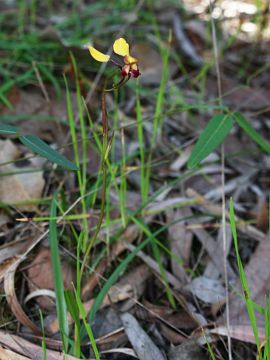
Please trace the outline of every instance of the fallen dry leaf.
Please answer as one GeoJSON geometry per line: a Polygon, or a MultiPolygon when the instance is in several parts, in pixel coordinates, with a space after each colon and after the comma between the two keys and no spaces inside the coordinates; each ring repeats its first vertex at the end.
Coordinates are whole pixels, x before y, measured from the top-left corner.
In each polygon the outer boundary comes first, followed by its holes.
{"type": "MultiPolygon", "coordinates": [[[[27,271],[27,280],[30,293],[38,289],[45,289],[54,290],[51,255],[50,249],[42,247],[37,254],[34,259],[29,265],[27,271]]],[[[72,290],[72,284],[75,280],[75,276],[73,268],[66,261],[62,260],[61,265],[64,287],[72,290]]],[[[44,309],[51,310],[55,308],[55,302],[50,298],[46,296],[41,296],[36,298],[36,302],[44,309]]]]}
{"type": "MultiPolygon", "coordinates": [[[[45,358],[44,357],[43,349],[39,346],[20,337],[0,330],[0,344],[11,350],[30,358],[31,359],[41,360],[45,358]]],[[[79,360],[75,357],[70,355],[65,355],[59,352],[47,349],[46,352],[46,356],[47,360],[79,360]]],[[[92,358],[88,360],[93,360],[92,358]]]]}
{"type": "MultiPolygon", "coordinates": [[[[50,99],[49,103],[44,97],[41,90],[35,86],[28,86],[27,88],[21,89],[14,87],[10,96],[10,101],[14,107],[12,110],[6,108],[2,113],[3,115],[20,115],[21,120],[16,123],[23,134],[27,133],[41,137],[44,140],[50,143],[55,143],[62,145],[68,131],[67,118],[67,113],[66,100],[65,96],[62,96],[58,99],[53,88],[49,86],[46,87],[50,99]]],[[[77,111],[77,102],[76,93],[70,92],[71,96],[72,106],[75,112],[77,111]]]]}
{"type": "Polygon", "coordinates": [[[225,297],[226,294],[225,289],[220,280],[216,279],[212,279],[204,276],[200,276],[195,278],[190,283],[184,287],[188,290],[198,298],[206,303],[211,304],[223,301],[225,297]]]}
{"type": "MultiPolygon", "coordinates": [[[[269,293],[270,273],[269,263],[270,253],[270,244],[268,236],[265,234],[265,240],[260,242],[251,257],[250,260],[244,269],[247,278],[248,284],[252,299],[256,303],[265,306],[265,296],[269,293]]],[[[230,305],[230,325],[246,325],[250,324],[248,314],[246,309],[246,305],[241,296],[242,292],[242,288],[239,280],[233,287],[230,297],[229,307],[230,305]]],[[[263,315],[256,311],[257,326],[264,326],[264,319],[263,315]]],[[[218,325],[224,325],[224,316],[221,316],[218,321],[218,325]]]]}
{"type": "MultiPolygon", "coordinates": [[[[242,341],[251,343],[256,344],[253,331],[250,325],[230,325],[230,337],[234,339],[242,341]]],[[[228,335],[228,330],[226,326],[219,326],[209,331],[213,334],[227,337],[228,335]]],[[[265,341],[265,331],[264,327],[262,327],[258,326],[258,334],[261,341],[265,341]]]]}
{"type": "MultiPolygon", "coordinates": [[[[140,251],[137,253],[137,257],[141,258],[149,267],[161,277],[161,273],[160,268],[157,262],[151,257],[147,255],[142,251],[140,251]]],[[[181,283],[173,274],[168,271],[166,271],[166,276],[168,283],[169,283],[176,288],[181,288],[181,283]]],[[[126,246],[128,250],[133,251],[137,248],[135,246],[131,244],[127,244],[126,246]]]]}
{"type": "Polygon", "coordinates": [[[168,355],[168,359],[171,360],[207,360],[208,358],[203,352],[202,350],[197,343],[196,340],[191,338],[182,343],[182,344],[175,347],[171,348],[168,355]]]}
{"type": "Polygon", "coordinates": [[[173,329],[162,323],[160,325],[160,331],[161,333],[171,344],[176,345],[183,343],[186,338],[186,337],[173,330],[173,329]]]}
{"type": "Polygon", "coordinates": [[[113,243],[112,247],[108,256],[103,257],[100,263],[96,269],[88,278],[85,282],[82,289],[82,298],[84,302],[91,297],[94,289],[99,282],[110,263],[120,255],[126,248],[126,242],[132,243],[138,235],[138,229],[137,225],[129,225],[122,236],[117,242],[113,243]]]}
{"type": "Polygon", "coordinates": [[[3,245],[0,248],[0,263],[2,263],[7,260],[17,255],[19,255],[23,253],[27,248],[28,247],[30,242],[31,242],[31,238],[30,241],[24,240],[16,240],[3,245]]]}
{"type": "MultiPolygon", "coordinates": [[[[18,167],[11,163],[11,164],[2,165],[0,168],[0,201],[7,204],[12,204],[25,201],[41,197],[45,182],[43,178],[43,172],[39,170],[37,171],[34,166],[30,166],[18,167]],[[17,173],[13,175],[5,175],[5,173],[13,173],[17,173]]],[[[19,152],[15,145],[9,140],[0,141],[0,163],[4,163],[13,161],[17,159],[19,155],[19,152]]],[[[17,208],[24,211],[34,211],[37,209],[36,205],[26,204],[17,205],[17,208]]]]}
{"type": "Polygon", "coordinates": [[[42,335],[42,333],[40,329],[34,324],[26,314],[22,308],[17,298],[17,296],[15,290],[15,274],[20,262],[17,258],[16,261],[8,270],[5,274],[4,281],[4,288],[7,302],[9,305],[13,314],[20,323],[31,329],[34,333],[38,335],[42,335]]]}
{"type": "MultiPolygon", "coordinates": [[[[101,309],[112,304],[113,303],[117,303],[126,300],[132,299],[135,301],[141,295],[143,291],[145,286],[145,282],[150,275],[150,271],[148,269],[145,265],[140,265],[135,269],[121,278],[120,281],[111,287],[108,293],[105,297],[99,309],[101,309]]],[[[52,333],[56,333],[59,329],[58,319],[56,319],[47,326],[47,330],[52,333]]],[[[89,312],[94,302],[94,299],[90,299],[90,300],[83,303],[84,308],[87,314],[89,312]]],[[[73,324],[73,320],[68,313],[68,320],[69,324],[73,324]]]]}
{"type": "Polygon", "coordinates": [[[5,275],[10,268],[18,259],[17,257],[12,257],[14,258],[9,258],[9,259],[5,261],[0,263],[0,283],[1,283],[5,275]]]}
{"type": "Polygon", "coordinates": [[[117,353],[127,355],[134,358],[138,359],[137,355],[136,354],[133,349],[127,348],[115,348],[117,349],[112,349],[104,351],[101,351],[101,354],[119,354],[117,353]]]}
{"type": "MultiPolygon", "coordinates": [[[[174,259],[172,257],[172,272],[176,277],[180,279],[184,285],[187,281],[187,276],[185,270],[188,267],[193,235],[193,233],[186,229],[186,222],[182,221],[171,225],[168,229],[168,236],[170,240],[170,246],[172,253],[176,255],[182,261],[182,265],[174,259]]],[[[184,219],[192,214],[188,208],[184,208],[173,211],[166,211],[167,222],[170,223],[179,219],[184,219]]]]}
{"type": "Polygon", "coordinates": [[[0,346],[0,359],[3,360],[26,360],[31,358],[27,357],[18,354],[10,350],[4,349],[4,348],[0,346]]]}
{"type": "Polygon", "coordinates": [[[131,344],[137,355],[140,360],[165,360],[165,358],[161,351],[158,348],[151,339],[142,328],[139,324],[137,320],[129,313],[125,313],[120,316],[127,335],[131,344]]]}

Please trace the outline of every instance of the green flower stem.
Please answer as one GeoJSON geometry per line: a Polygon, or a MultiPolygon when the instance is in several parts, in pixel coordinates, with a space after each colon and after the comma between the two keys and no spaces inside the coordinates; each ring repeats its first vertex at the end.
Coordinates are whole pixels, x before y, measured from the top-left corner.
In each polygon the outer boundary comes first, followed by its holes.
{"type": "Polygon", "coordinates": [[[103,136],[102,159],[102,183],[101,204],[100,213],[97,226],[95,231],[89,243],[85,252],[80,271],[80,283],[82,278],[83,272],[86,265],[87,260],[92,247],[96,240],[101,228],[105,211],[106,193],[107,177],[107,173],[106,162],[108,155],[108,123],[106,109],[106,102],[105,91],[103,91],[102,98],[102,118],[103,136]]]}

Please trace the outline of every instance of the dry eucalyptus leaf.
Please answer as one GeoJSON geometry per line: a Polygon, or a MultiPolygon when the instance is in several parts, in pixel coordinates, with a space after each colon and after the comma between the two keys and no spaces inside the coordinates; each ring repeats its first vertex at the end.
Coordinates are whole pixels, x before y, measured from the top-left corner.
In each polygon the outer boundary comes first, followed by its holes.
{"type": "MultiPolygon", "coordinates": [[[[47,289],[54,290],[52,267],[51,254],[49,249],[45,248],[41,248],[39,252],[34,259],[30,264],[27,271],[28,285],[31,292],[40,289],[47,289]]],[[[73,268],[67,262],[63,261],[61,263],[62,272],[64,287],[67,288],[72,289],[72,284],[75,280],[75,276],[73,268]]],[[[47,296],[43,296],[36,299],[36,300],[41,307],[48,310],[55,308],[55,304],[53,300],[47,296]]]]}
{"type": "MultiPolygon", "coordinates": [[[[185,270],[189,263],[190,251],[191,251],[192,241],[193,236],[192,232],[186,229],[186,224],[182,220],[171,225],[168,230],[168,234],[170,241],[170,246],[172,253],[178,256],[180,262],[182,260],[182,264],[172,258],[172,273],[176,276],[185,284],[187,280],[187,276],[185,270]]],[[[168,223],[173,222],[179,219],[188,217],[192,215],[191,211],[187,208],[174,210],[167,210],[166,214],[168,223]]]]}
{"type": "Polygon", "coordinates": [[[38,335],[42,335],[42,333],[40,329],[33,323],[24,311],[21,306],[16,295],[15,288],[15,275],[18,265],[19,267],[20,261],[16,261],[8,270],[5,274],[4,281],[4,287],[6,298],[7,301],[10,307],[13,314],[17,319],[20,323],[31,329],[34,333],[38,335]]]}
{"type": "Polygon", "coordinates": [[[127,335],[131,344],[137,355],[140,360],[166,360],[162,353],[157,347],[151,339],[142,328],[134,317],[128,313],[126,313],[121,315],[121,319],[127,335]]]}
{"type": "Polygon", "coordinates": [[[3,245],[0,248],[0,262],[1,264],[5,261],[11,258],[21,254],[28,248],[31,241],[29,238],[30,241],[24,241],[26,240],[20,241],[18,241],[16,240],[3,245]]]}
{"type": "Polygon", "coordinates": [[[27,357],[18,354],[10,350],[4,349],[1,345],[0,348],[0,359],[3,360],[26,360],[31,358],[27,357]]]}
{"type": "MultiPolygon", "coordinates": [[[[255,251],[252,255],[244,270],[246,275],[248,284],[252,299],[256,303],[262,306],[265,306],[265,296],[269,293],[270,271],[269,265],[270,251],[270,244],[268,236],[266,234],[264,240],[260,241],[255,251]]],[[[230,297],[230,325],[249,325],[250,322],[245,303],[242,296],[242,287],[239,280],[238,282],[233,288],[230,297]]],[[[256,311],[257,326],[264,326],[264,316],[260,313],[256,311]]],[[[218,325],[224,325],[224,314],[218,320],[218,325]]]]}
{"type": "MultiPolygon", "coordinates": [[[[250,343],[256,344],[256,343],[253,331],[251,326],[249,325],[231,325],[230,323],[230,336],[231,338],[250,343]]],[[[220,326],[216,328],[215,328],[209,331],[213,334],[226,337],[228,336],[228,330],[226,326],[220,326]]],[[[264,327],[260,326],[258,326],[258,333],[259,337],[262,342],[265,340],[265,331],[264,327]]]]}
{"type": "MultiPolygon", "coordinates": [[[[35,168],[30,166],[20,167],[15,166],[15,164],[11,163],[0,166],[0,201],[7,204],[12,204],[25,201],[41,197],[45,182],[43,178],[43,171],[35,171],[35,168]],[[16,173],[13,175],[5,175],[9,173],[16,173]]],[[[15,145],[9,140],[0,141],[0,163],[4,163],[13,161],[17,159],[19,155],[19,153],[15,145]]],[[[22,204],[17,206],[17,208],[23,211],[35,211],[37,206],[29,204],[22,204]]]]}
{"type": "Polygon", "coordinates": [[[224,298],[226,294],[224,286],[223,286],[219,280],[208,278],[204,276],[200,276],[198,277],[193,279],[190,284],[188,284],[185,288],[192,292],[195,296],[206,303],[211,304],[222,301],[224,298]]]}
{"type": "MultiPolygon", "coordinates": [[[[100,307],[102,309],[107,306],[111,305],[112,303],[116,303],[131,299],[135,300],[140,297],[144,290],[146,280],[150,276],[150,272],[145,265],[141,265],[134,270],[124,276],[114,285],[110,289],[108,293],[105,297],[100,307]]],[[[51,322],[47,327],[47,330],[53,333],[58,332],[59,328],[58,320],[56,319],[51,322]]],[[[84,308],[87,314],[93,305],[95,299],[91,299],[83,303],[84,308]]],[[[73,324],[73,320],[69,314],[68,319],[69,324],[73,324]]]]}
{"type": "MultiPolygon", "coordinates": [[[[23,134],[27,133],[41,137],[45,141],[62,145],[66,136],[68,131],[66,98],[63,96],[58,99],[52,87],[48,86],[46,88],[50,101],[46,101],[40,89],[32,86],[28,87],[23,89],[14,88],[10,100],[14,107],[12,110],[6,109],[5,108],[4,115],[17,115],[24,116],[24,118],[16,123],[23,134]]],[[[77,111],[77,99],[75,93],[71,92],[71,100],[73,109],[76,114],[77,111]]]]}
{"type": "Polygon", "coordinates": [[[2,280],[6,274],[10,269],[13,264],[18,260],[18,258],[14,256],[13,258],[9,258],[9,259],[5,261],[0,263],[0,282],[1,284],[2,280]]]}
{"type": "MultiPolygon", "coordinates": [[[[32,359],[40,360],[44,359],[44,352],[41,346],[39,346],[28,341],[23,338],[16,335],[10,334],[4,331],[0,331],[0,343],[4,346],[15,351],[19,354],[21,354],[32,359]]],[[[51,350],[46,348],[46,356],[47,360],[79,360],[78,358],[70,355],[64,354],[60,352],[51,350]]],[[[93,360],[92,358],[88,360],[93,360]]],[[[11,360],[12,358],[8,359],[11,360]]]]}
{"type": "Polygon", "coordinates": [[[195,340],[191,338],[190,340],[187,340],[182,344],[178,346],[171,348],[168,357],[169,360],[204,360],[208,359],[199,346],[195,340]]]}

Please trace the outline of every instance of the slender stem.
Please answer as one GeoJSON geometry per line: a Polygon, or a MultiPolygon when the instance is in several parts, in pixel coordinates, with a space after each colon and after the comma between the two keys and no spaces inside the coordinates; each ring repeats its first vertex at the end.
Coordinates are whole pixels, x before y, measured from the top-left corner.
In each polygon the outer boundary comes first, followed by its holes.
{"type": "MultiPolygon", "coordinates": [[[[225,155],[224,144],[222,144],[221,149],[221,176],[222,198],[222,227],[223,247],[224,277],[225,287],[226,295],[225,293],[226,301],[226,320],[228,348],[228,356],[229,360],[232,360],[232,349],[230,329],[230,320],[229,297],[229,285],[228,281],[227,258],[227,245],[226,222],[226,208],[225,185],[225,155]]],[[[216,73],[217,77],[218,96],[219,104],[222,105],[222,95],[221,76],[219,62],[219,58],[217,42],[216,29],[214,19],[212,14],[213,12],[212,0],[209,0],[210,9],[211,17],[211,26],[214,52],[216,73]]]]}
{"type": "Polygon", "coordinates": [[[103,137],[102,160],[102,185],[101,200],[101,204],[100,213],[96,229],[89,243],[84,255],[80,272],[80,283],[82,278],[83,272],[86,265],[87,260],[92,247],[95,242],[100,231],[103,220],[105,210],[106,196],[107,173],[106,162],[107,157],[108,139],[108,123],[106,109],[106,100],[105,91],[103,91],[102,98],[102,117],[103,137]]]}

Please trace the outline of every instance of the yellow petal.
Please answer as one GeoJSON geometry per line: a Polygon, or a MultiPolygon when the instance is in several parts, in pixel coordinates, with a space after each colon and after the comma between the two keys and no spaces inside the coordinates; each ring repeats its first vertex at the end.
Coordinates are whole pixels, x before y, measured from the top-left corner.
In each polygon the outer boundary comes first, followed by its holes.
{"type": "Polygon", "coordinates": [[[125,64],[132,65],[132,64],[136,64],[138,63],[138,59],[135,58],[129,55],[128,55],[124,57],[124,60],[125,64]]]}
{"type": "Polygon", "coordinates": [[[114,42],[113,47],[115,53],[122,56],[126,56],[129,55],[129,45],[124,38],[119,38],[114,42]]]}
{"type": "Polygon", "coordinates": [[[94,48],[95,47],[89,46],[89,50],[92,57],[96,60],[100,62],[108,62],[110,58],[110,56],[108,55],[106,55],[99,51],[94,48]]]}

